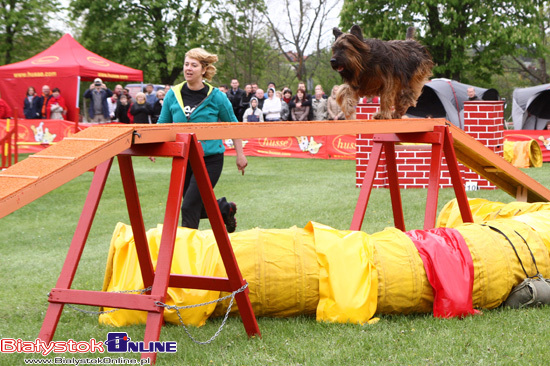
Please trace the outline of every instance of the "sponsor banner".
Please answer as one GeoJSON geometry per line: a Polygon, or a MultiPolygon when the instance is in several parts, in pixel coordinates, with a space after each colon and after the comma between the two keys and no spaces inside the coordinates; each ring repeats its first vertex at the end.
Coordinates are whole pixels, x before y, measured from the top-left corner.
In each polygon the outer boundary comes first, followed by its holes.
{"type": "MultiPolygon", "coordinates": [[[[18,119],[18,153],[36,153],[49,146],[49,144],[61,141],[64,138],[75,134],[75,123],[71,121],[39,119],[18,119]]],[[[5,137],[7,125],[7,120],[0,119],[0,138],[5,137]]],[[[79,131],[90,126],[90,124],[85,124],[81,123],[79,126],[79,131]]],[[[9,124],[9,130],[14,129],[14,123],[12,119],[9,124]]]]}
{"type": "MultiPolygon", "coordinates": [[[[330,135],[328,136],[304,136],[280,138],[258,138],[243,140],[244,150],[247,156],[286,157],[301,158],[336,159],[355,160],[356,135],[330,135]]],[[[75,123],[70,121],[38,119],[18,119],[18,153],[33,153],[38,152],[52,144],[75,134],[75,123]]],[[[226,147],[226,155],[235,155],[232,140],[223,140],[226,147]]],[[[0,119],[0,139],[6,134],[7,121],[0,119]]],[[[81,122],[78,126],[79,131],[93,125],[81,122]]],[[[13,121],[11,121],[9,129],[13,129],[13,121]]]]}
{"type": "Polygon", "coordinates": [[[550,130],[504,130],[504,139],[510,141],[528,141],[533,139],[539,143],[542,152],[543,162],[550,162],[550,130]]]}
{"type": "MultiPolygon", "coordinates": [[[[328,136],[307,136],[268,138],[256,138],[243,140],[243,148],[245,155],[250,156],[284,157],[301,158],[334,159],[342,159],[351,160],[355,159],[355,153],[356,135],[330,135],[328,136]]],[[[226,148],[226,155],[230,155],[234,156],[236,154],[232,140],[223,140],[226,148]]]]}

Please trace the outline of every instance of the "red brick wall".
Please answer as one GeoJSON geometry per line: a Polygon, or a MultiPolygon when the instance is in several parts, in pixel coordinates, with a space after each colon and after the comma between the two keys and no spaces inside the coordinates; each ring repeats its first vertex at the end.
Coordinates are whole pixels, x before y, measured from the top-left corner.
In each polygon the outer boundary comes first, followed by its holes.
{"type": "MultiPolygon", "coordinates": [[[[504,126],[503,125],[504,103],[499,101],[475,101],[465,102],[464,111],[464,130],[499,155],[503,155],[504,126]]],[[[399,174],[400,188],[427,188],[429,176],[431,153],[431,145],[396,145],[396,155],[397,169],[399,174]]],[[[358,135],[356,143],[356,186],[361,186],[372,149],[372,135],[358,135]]],[[[477,184],[477,189],[495,189],[496,187],[474,172],[459,163],[460,170],[466,182],[477,184]]],[[[389,188],[384,153],[378,167],[374,184],[375,188],[389,188]]],[[[373,114],[377,112],[380,104],[358,104],[357,109],[357,119],[371,119],[373,114]]],[[[445,159],[444,157],[440,180],[440,187],[452,187],[445,159]]]]}

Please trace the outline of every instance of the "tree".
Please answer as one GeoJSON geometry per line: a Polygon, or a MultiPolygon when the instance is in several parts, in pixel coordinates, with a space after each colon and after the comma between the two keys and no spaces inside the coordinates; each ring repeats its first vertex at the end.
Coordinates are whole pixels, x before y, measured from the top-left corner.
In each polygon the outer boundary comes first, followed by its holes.
{"type": "Polygon", "coordinates": [[[436,64],[433,75],[477,84],[489,82],[493,75],[502,73],[503,68],[500,61],[505,55],[516,54],[518,45],[525,44],[530,37],[525,25],[534,22],[536,9],[533,0],[520,0],[512,1],[490,0],[481,2],[476,0],[452,1],[420,0],[398,0],[390,3],[380,0],[364,2],[356,2],[352,0],[345,0],[341,16],[341,25],[345,29],[356,23],[363,26],[366,35],[384,39],[403,39],[407,27],[413,25],[419,28],[417,39],[428,47],[436,64]]]}
{"type": "Polygon", "coordinates": [[[8,64],[28,58],[49,46],[62,35],[58,32],[50,29],[48,25],[50,18],[50,14],[59,9],[60,5],[57,0],[0,0],[0,64],[8,64]]]}
{"type": "Polygon", "coordinates": [[[335,72],[330,65],[330,60],[332,57],[332,52],[330,47],[327,47],[312,55],[306,60],[306,64],[313,63],[317,65],[315,73],[312,75],[313,85],[321,84],[326,95],[330,96],[332,89],[334,85],[338,85],[342,83],[342,79],[339,73],[335,72]]]}
{"type": "Polygon", "coordinates": [[[320,53],[322,49],[322,40],[327,31],[325,28],[330,14],[338,5],[338,1],[330,0],[300,0],[296,1],[284,0],[283,10],[284,16],[279,13],[265,13],[269,25],[274,35],[277,46],[293,69],[298,80],[304,81],[314,74],[319,63],[314,62],[308,64],[309,69],[306,68],[307,51],[315,50],[313,52],[320,53]],[[280,20],[284,18],[284,23],[280,20]]]}
{"type": "Polygon", "coordinates": [[[255,82],[262,84],[262,79],[269,72],[268,68],[278,57],[278,53],[273,50],[269,44],[269,35],[264,16],[265,0],[226,0],[221,8],[224,10],[217,16],[216,27],[219,32],[217,47],[217,52],[220,59],[217,75],[217,79],[227,84],[234,76],[242,82],[255,82]]]}
{"type": "Polygon", "coordinates": [[[550,45],[548,41],[550,34],[550,5],[545,1],[537,1],[536,6],[537,10],[535,19],[532,23],[527,25],[531,31],[531,37],[527,40],[531,43],[527,47],[523,47],[519,52],[523,51],[521,56],[511,55],[516,67],[510,67],[510,71],[517,72],[532,81],[532,85],[550,83],[550,76],[548,72],[548,65],[547,58],[550,52],[550,45]]]}
{"type": "Polygon", "coordinates": [[[187,0],[183,2],[178,0],[121,0],[117,1],[105,0],[72,0],[71,5],[73,19],[80,18],[85,25],[80,40],[85,47],[114,61],[143,70],[146,81],[159,81],[166,84],[173,84],[182,71],[185,52],[191,48],[210,45],[216,34],[215,27],[212,26],[218,4],[218,0],[187,0]]]}

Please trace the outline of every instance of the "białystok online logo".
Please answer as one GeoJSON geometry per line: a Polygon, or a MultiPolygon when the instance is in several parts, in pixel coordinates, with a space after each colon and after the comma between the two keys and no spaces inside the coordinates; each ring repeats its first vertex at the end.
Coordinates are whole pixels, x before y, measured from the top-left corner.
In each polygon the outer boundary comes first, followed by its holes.
{"type": "Polygon", "coordinates": [[[174,341],[170,342],[132,342],[130,337],[124,332],[109,332],[106,341],[97,341],[93,338],[89,341],[75,341],[71,339],[67,341],[54,341],[47,343],[40,339],[33,341],[24,341],[20,339],[4,338],[0,339],[0,353],[39,353],[45,356],[51,353],[103,353],[107,352],[112,353],[173,353],[177,352],[177,342],[174,341]]]}
{"type": "Polygon", "coordinates": [[[177,352],[177,342],[148,342],[148,345],[144,342],[132,342],[130,337],[124,332],[109,332],[107,338],[108,339],[104,342],[107,352],[114,353],[122,353],[133,352],[146,353],[150,352],[165,353],[173,353],[177,352]]]}

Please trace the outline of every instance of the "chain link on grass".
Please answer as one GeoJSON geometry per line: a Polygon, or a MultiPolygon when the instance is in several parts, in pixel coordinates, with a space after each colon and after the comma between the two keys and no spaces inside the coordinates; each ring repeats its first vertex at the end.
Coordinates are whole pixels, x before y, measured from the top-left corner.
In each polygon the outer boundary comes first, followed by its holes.
{"type": "Polygon", "coordinates": [[[159,301],[155,302],[155,305],[162,307],[166,309],[175,309],[181,324],[183,326],[186,333],[191,340],[197,344],[204,345],[209,344],[215,340],[221,332],[225,325],[232,307],[234,300],[235,295],[246,290],[248,283],[242,286],[242,287],[228,295],[224,297],[204,303],[184,306],[167,305],[159,301]],[[229,305],[221,325],[215,333],[211,338],[205,341],[199,341],[193,337],[190,333],[181,316],[180,311],[181,310],[204,306],[226,300],[226,299],[231,298],[229,305]]]}

